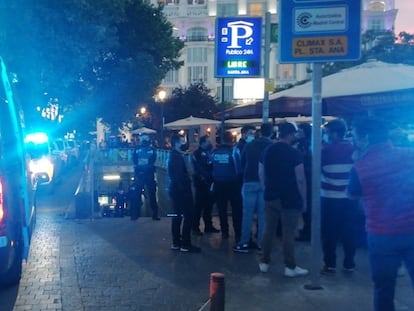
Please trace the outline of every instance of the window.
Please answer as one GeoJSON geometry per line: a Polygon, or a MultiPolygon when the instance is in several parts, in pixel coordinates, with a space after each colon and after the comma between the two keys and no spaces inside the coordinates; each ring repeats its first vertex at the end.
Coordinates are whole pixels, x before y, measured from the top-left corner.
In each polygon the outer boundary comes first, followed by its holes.
{"type": "Polygon", "coordinates": [[[168,84],[169,83],[174,84],[178,83],[178,74],[177,70],[170,70],[166,75],[164,79],[164,83],[168,84]]]}
{"type": "Polygon", "coordinates": [[[161,4],[170,5],[179,4],[179,1],[181,0],[160,0],[157,2],[161,4]]]}
{"type": "Polygon", "coordinates": [[[207,48],[205,47],[195,47],[193,48],[188,48],[187,51],[187,62],[190,63],[198,63],[202,62],[203,63],[207,62],[207,48]]]}
{"type": "Polygon", "coordinates": [[[384,30],[384,25],[383,20],[377,19],[373,19],[369,21],[368,29],[370,30],[379,31],[384,30]]]}
{"type": "Polygon", "coordinates": [[[199,27],[193,27],[195,28],[190,28],[187,32],[187,40],[190,41],[206,41],[208,40],[207,31],[205,28],[199,27]]]}
{"type": "Polygon", "coordinates": [[[217,17],[238,16],[237,3],[231,3],[221,4],[217,3],[217,17]]]}
{"type": "MultiPolygon", "coordinates": [[[[233,100],[233,86],[231,85],[225,85],[224,88],[224,100],[225,102],[229,102],[233,100]]],[[[222,98],[222,93],[221,91],[222,89],[220,85],[218,88],[217,86],[217,98],[220,103],[223,101],[222,98]]]]}
{"type": "Polygon", "coordinates": [[[207,66],[188,66],[187,69],[187,84],[189,85],[193,83],[200,82],[207,84],[207,75],[208,71],[207,70],[207,66]]]}
{"type": "Polygon", "coordinates": [[[263,16],[265,12],[263,3],[252,3],[250,4],[249,5],[249,15],[252,16],[263,16]]]}
{"type": "Polygon", "coordinates": [[[294,80],[295,76],[295,65],[291,64],[279,64],[278,67],[277,75],[277,79],[282,80],[288,81],[290,80],[294,80]]]}
{"type": "Polygon", "coordinates": [[[188,2],[188,4],[193,5],[193,4],[196,5],[205,4],[205,0],[187,0],[188,2]]]}

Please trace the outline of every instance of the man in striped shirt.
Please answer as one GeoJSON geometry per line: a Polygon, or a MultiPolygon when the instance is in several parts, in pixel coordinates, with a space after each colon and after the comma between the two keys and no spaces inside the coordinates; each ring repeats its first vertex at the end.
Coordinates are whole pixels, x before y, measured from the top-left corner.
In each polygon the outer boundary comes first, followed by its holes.
{"type": "Polygon", "coordinates": [[[344,272],[353,272],[355,265],[354,259],[355,251],[356,230],[355,225],[357,214],[357,202],[347,198],[346,189],[349,178],[349,173],[353,163],[352,156],[354,149],[353,145],[349,142],[343,139],[347,129],[345,121],[341,119],[336,119],[327,123],[324,127],[324,139],[326,143],[322,150],[321,157],[321,205],[322,219],[321,217],[323,254],[324,266],[321,272],[324,274],[335,274],[336,270],[336,250],[338,242],[342,242],[344,253],[342,267],[344,272]]]}

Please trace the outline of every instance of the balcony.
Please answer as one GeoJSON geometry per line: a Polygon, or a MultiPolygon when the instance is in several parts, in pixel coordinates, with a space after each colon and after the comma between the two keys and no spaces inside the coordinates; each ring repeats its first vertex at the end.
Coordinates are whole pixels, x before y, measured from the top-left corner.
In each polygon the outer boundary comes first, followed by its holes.
{"type": "Polygon", "coordinates": [[[208,10],[206,5],[188,5],[185,3],[178,5],[168,5],[164,6],[163,12],[167,18],[191,17],[208,17],[208,10]]]}

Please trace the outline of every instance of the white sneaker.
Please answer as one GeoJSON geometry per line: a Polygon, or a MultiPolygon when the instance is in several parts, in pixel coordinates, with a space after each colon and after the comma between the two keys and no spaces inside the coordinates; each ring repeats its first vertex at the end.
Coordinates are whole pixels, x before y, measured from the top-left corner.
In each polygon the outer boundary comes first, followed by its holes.
{"type": "Polygon", "coordinates": [[[269,268],[269,264],[261,262],[259,264],[259,270],[264,273],[268,272],[269,268]]]}
{"type": "Polygon", "coordinates": [[[293,269],[291,269],[287,267],[285,267],[285,270],[284,275],[287,277],[296,277],[306,275],[310,272],[306,269],[300,268],[301,267],[297,266],[293,269]]]}

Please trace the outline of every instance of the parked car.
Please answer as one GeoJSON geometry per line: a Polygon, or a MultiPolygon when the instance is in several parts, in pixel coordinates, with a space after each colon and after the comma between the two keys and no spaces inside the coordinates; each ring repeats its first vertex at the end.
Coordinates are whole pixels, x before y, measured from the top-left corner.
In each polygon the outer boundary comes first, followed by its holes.
{"type": "Polygon", "coordinates": [[[79,161],[80,153],[80,147],[75,139],[67,139],[66,142],[67,151],[69,159],[69,162],[73,163],[77,163],[79,161]]]}
{"type": "Polygon", "coordinates": [[[57,144],[54,142],[50,143],[48,135],[42,132],[33,132],[26,135],[24,140],[25,144],[25,150],[29,158],[29,167],[30,171],[35,177],[39,186],[48,186],[51,191],[54,186],[61,176],[63,167],[66,165],[67,159],[58,149],[57,144]]]}
{"type": "Polygon", "coordinates": [[[2,59],[0,58],[1,73],[4,89],[0,89],[0,94],[1,98],[7,98],[7,105],[3,103],[0,107],[0,286],[16,285],[20,280],[22,272],[22,261],[28,258],[31,237],[34,229],[36,218],[36,179],[29,169],[29,160],[25,152],[23,140],[22,128],[23,120],[19,110],[15,106],[5,66],[2,59]]]}

